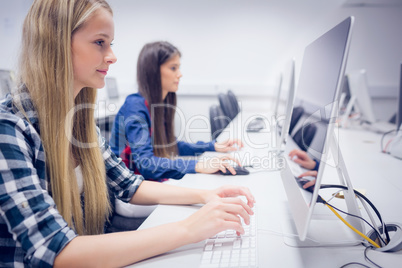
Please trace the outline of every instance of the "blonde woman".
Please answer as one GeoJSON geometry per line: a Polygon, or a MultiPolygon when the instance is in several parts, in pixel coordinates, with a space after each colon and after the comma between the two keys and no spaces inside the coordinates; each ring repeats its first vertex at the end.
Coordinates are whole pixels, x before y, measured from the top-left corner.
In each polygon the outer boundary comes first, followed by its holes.
{"type": "Polygon", "coordinates": [[[247,188],[228,186],[213,190],[201,190],[182,188],[143,180],[141,176],[133,174],[110,150],[99,136],[94,122],[93,109],[97,88],[101,88],[110,65],[117,62],[110,45],[114,37],[112,10],[104,0],[35,0],[24,22],[18,90],[0,102],[0,267],[29,266],[39,267],[122,266],[159,254],[186,244],[201,241],[225,229],[235,229],[239,234],[243,232],[239,216],[248,224],[254,199],[247,188]],[[108,192],[120,200],[140,205],[159,204],[189,204],[202,203],[207,204],[187,219],[146,230],[121,233],[102,234],[111,210],[108,192]],[[237,195],[246,195],[247,204],[238,199],[237,195]],[[159,243],[163,235],[165,243],[159,243]]]}

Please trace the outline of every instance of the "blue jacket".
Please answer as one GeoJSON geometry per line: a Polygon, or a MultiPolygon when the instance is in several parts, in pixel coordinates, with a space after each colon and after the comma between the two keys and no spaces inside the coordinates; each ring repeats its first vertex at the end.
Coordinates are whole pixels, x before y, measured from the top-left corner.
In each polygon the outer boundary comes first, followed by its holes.
{"type": "Polygon", "coordinates": [[[318,160],[312,159],[314,160],[316,164],[314,168],[312,170],[318,171],[320,163],[318,160]]]}
{"type": "MultiPolygon", "coordinates": [[[[195,173],[196,160],[174,159],[163,158],[155,156],[152,143],[151,129],[152,123],[146,99],[137,93],[128,96],[117,114],[113,124],[110,142],[111,149],[115,154],[120,156],[130,169],[135,171],[143,175],[145,179],[149,179],[161,181],[165,178],[181,179],[187,173],[195,173]]],[[[203,153],[206,151],[214,151],[214,141],[206,143],[204,142],[198,142],[195,144],[178,141],[177,143],[179,156],[195,156],[203,153]]]]}

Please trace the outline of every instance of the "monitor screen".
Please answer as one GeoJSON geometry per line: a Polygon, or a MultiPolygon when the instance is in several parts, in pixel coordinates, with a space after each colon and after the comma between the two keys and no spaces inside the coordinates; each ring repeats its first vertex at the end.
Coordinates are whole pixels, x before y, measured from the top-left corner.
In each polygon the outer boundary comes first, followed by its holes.
{"type": "MultiPolygon", "coordinates": [[[[321,36],[305,48],[294,105],[303,107],[306,115],[301,123],[301,127],[314,123],[319,125],[316,135],[320,137],[319,142],[312,144],[309,150],[315,153],[314,157],[320,161],[317,177],[315,179],[315,186],[309,191],[302,188],[300,182],[297,177],[301,174],[292,174],[291,161],[287,159],[287,165],[281,172],[281,176],[288,199],[288,203],[292,216],[300,241],[305,241],[310,226],[314,207],[316,203],[327,156],[329,142],[333,139],[334,125],[338,111],[338,102],[344,76],[345,68],[350,42],[351,31],[354,19],[353,17],[349,17],[321,36]]],[[[286,146],[286,152],[296,148],[294,142],[288,142],[286,146]]],[[[316,239],[319,241],[320,237],[316,239]]]]}

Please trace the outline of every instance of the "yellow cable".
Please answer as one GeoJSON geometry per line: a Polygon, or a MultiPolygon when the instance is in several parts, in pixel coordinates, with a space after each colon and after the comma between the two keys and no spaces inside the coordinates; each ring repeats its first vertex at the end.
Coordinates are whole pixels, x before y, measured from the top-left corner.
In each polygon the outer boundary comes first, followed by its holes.
{"type": "Polygon", "coordinates": [[[372,244],[374,246],[378,248],[380,248],[380,246],[371,239],[365,235],[355,228],[350,224],[342,217],[336,212],[334,208],[333,208],[327,204],[325,204],[339,219],[355,232],[372,244]]]}

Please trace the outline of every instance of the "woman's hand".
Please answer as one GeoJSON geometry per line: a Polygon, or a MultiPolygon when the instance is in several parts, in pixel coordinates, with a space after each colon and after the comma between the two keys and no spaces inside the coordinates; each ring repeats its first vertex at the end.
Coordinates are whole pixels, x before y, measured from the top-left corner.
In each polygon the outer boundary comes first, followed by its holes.
{"type": "MultiPolygon", "coordinates": [[[[299,175],[298,178],[307,177],[317,177],[317,171],[308,171],[306,172],[305,172],[299,175]]],[[[305,189],[311,186],[314,186],[316,181],[316,179],[314,179],[308,182],[303,185],[303,189],[305,189]]]]}
{"type": "Polygon", "coordinates": [[[183,228],[189,236],[189,240],[193,243],[199,242],[215,235],[220,232],[228,229],[235,230],[238,235],[245,233],[240,219],[243,218],[246,225],[250,223],[250,219],[249,215],[253,214],[252,209],[239,198],[215,198],[210,201],[194,214],[180,222],[183,228]]]}
{"type": "Polygon", "coordinates": [[[225,153],[235,151],[243,147],[243,143],[239,140],[237,139],[230,140],[232,139],[230,139],[223,142],[216,142],[214,146],[216,152],[223,152],[225,153]]]}
{"type": "Polygon", "coordinates": [[[229,155],[223,155],[225,156],[214,157],[207,159],[199,161],[197,163],[195,167],[195,171],[198,173],[212,174],[218,171],[226,172],[226,168],[227,169],[235,176],[236,172],[229,162],[230,161],[236,162],[239,166],[241,166],[240,162],[236,159],[233,157],[229,155]]]}
{"type": "Polygon", "coordinates": [[[290,160],[291,158],[294,162],[307,169],[314,169],[316,165],[316,162],[312,159],[309,157],[307,153],[303,151],[298,149],[293,149],[289,154],[290,160]]]}
{"type": "Polygon", "coordinates": [[[208,191],[208,192],[205,196],[205,201],[203,202],[207,203],[212,200],[216,198],[236,197],[241,196],[245,196],[247,200],[247,205],[252,208],[254,206],[255,200],[254,196],[252,195],[250,190],[246,187],[238,186],[226,185],[216,189],[208,191]]]}

